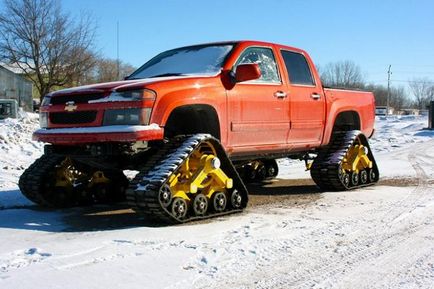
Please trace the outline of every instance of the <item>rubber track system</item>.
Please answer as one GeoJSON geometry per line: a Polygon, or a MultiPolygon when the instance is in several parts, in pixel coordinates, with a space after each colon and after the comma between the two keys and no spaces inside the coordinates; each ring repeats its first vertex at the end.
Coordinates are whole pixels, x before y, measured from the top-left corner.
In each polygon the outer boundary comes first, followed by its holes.
{"type": "Polygon", "coordinates": [[[163,223],[183,223],[195,220],[210,218],[242,211],[247,206],[248,200],[248,192],[245,186],[232,163],[218,140],[207,134],[195,134],[195,135],[175,137],[165,144],[147,160],[143,168],[130,183],[129,189],[127,191],[127,201],[133,208],[137,212],[145,215],[145,217],[163,223]],[[193,153],[198,148],[205,143],[211,144],[215,150],[218,158],[221,163],[221,168],[229,178],[233,179],[233,186],[232,191],[236,190],[241,194],[242,200],[241,206],[237,209],[230,207],[230,201],[223,212],[217,212],[209,209],[205,215],[201,216],[197,216],[190,214],[181,219],[174,216],[168,207],[162,205],[159,195],[161,188],[167,184],[171,175],[178,171],[183,164],[193,153]]]}
{"type": "Polygon", "coordinates": [[[361,131],[357,130],[338,132],[333,134],[330,145],[320,150],[311,167],[311,175],[313,180],[322,190],[341,191],[354,189],[371,185],[379,181],[379,171],[367,139],[361,131]],[[359,184],[355,185],[350,181],[349,183],[344,181],[344,174],[342,174],[342,163],[349,149],[358,142],[368,149],[367,155],[373,164],[372,168],[368,169],[368,179],[365,183],[359,182],[359,184]]]}
{"type": "Polygon", "coordinates": [[[29,168],[24,171],[19,180],[19,187],[23,195],[33,202],[44,207],[59,208],[64,208],[78,206],[89,205],[99,203],[113,203],[123,201],[125,197],[122,193],[128,185],[128,181],[124,175],[113,170],[113,172],[107,171],[105,175],[111,175],[113,183],[105,187],[101,187],[101,192],[116,192],[112,195],[107,194],[103,196],[98,196],[94,190],[96,186],[92,188],[79,186],[70,191],[66,189],[56,189],[54,182],[56,177],[56,171],[61,163],[65,159],[65,155],[50,154],[46,154],[37,159],[29,168]]]}
{"type": "Polygon", "coordinates": [[[61,156],[51,154],[49,155],[43,155],[38,159],[28,168],[24,172],[21,176],[19,180],[19,187],[23,195],[30,200],[35,203],[42,206],[47,207],[51,207],[54,205],[48,201],[44,195],[46,187],[47,181],[47,174],[55,169],[55,166],[64,158],[61,156]]]}

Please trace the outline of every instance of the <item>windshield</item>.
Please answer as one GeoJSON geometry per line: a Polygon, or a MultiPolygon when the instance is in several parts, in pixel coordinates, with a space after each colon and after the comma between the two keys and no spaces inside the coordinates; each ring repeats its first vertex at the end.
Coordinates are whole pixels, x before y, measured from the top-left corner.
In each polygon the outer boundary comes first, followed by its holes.
{"type": "Polygon", "coordinates": [[[211,45],[204,45],[185,47],[167,51],[160,54],[150,60],[128,77],[128,79],[138,79],[155,77],[200,74],[213,75],[219,72],[226,58],[234,45],[232,44],[215,44],[211,45]]]}

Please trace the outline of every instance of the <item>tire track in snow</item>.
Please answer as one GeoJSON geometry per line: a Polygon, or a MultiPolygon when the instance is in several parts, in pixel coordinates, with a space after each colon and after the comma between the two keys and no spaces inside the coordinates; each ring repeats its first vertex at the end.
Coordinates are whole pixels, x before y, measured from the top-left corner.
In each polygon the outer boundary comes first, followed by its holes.
{"type": "MultiPolygon", "coordinates": [[[[316,286],[321,283],[321,280],[340,276],[349,266],[349,271],[361,263],[365,263],[379,258],[391,251],[398,245],[408,241],[414,233],[423,228],[424,224],[414,224],[399,226],[405,218],[401,216],[413,211],[426,202],[426,198],[431,193],[427,184],[427,176],[416,159],[429,156],[420,152],[417,157],[412,154],[407,157],[415,169],[420,184],[408,195],[404,198],[388,205],[382,213],[382,219],[378,220],[378,214],[371,214],[379,208],[371,210],[366,215],[369,221],[378,221],[370,225],[365,218],[361,223],[367,226],[366,230],[349,234],[353,239],[346,252],[342,253],[340,257],[330,255],[331,259],[338,259],[325,265],[318,264],[309,269],[294,270],[290,273],[283,266],[274,266],[273,263],[283,263],[290,260],[290,256],[284,258],[278,248],[289,245],[288,250],[282,250],[288,255],[291,250],[297,249],[294,243],[308,240],[307,235],[314,236],[318,233],[321,233],[321,229],[311,231],[295,239],[286,241],[283,246],[278,242],[271,242],[268,250],[262,252],[263,261],[255,260],[256,270],[248,272],[248,276],[262,276],[267,282],[256,279],[256,288],[284,288],[290,285],[300,288],[316,286]],[[265,271],[271,271],[278,274],[260,274],[265,271]],[[280,275],[274,278],[273,275],[280,275]],[[390,227],[395,227],[392,231],[390,227]]],[[[243,276],[251,267],[248,263],[252,261],[250,257],[247,262],[242,257],[238,259],[238,266],[232,262],[217,262],[228,266],[229,269],[218,274],[210,272],[211,280],[196,281],[196,288],[227,286],[242,288],[247,284],[251,284],[252,280],[234,277],[234,275],[243,276]]],[[[417,151],[424,152],[430,144],[417,145],[417,151]]],[[[350,227],[355,225],[351,222],[342,224],[342,227],[350,227]]]]}
{"type": "MultiPolygon", "coordinates": [[[[417,146],[417,150],[409,154],[408,158],[415,170],[420,184],[405,198],[391,205],[386,215],[385,219],[381,220],[381,224],[377,228],[374,224],[374,229],[368,232],[364,232],[365,238],[364,242],[359,242],[356,238],[358,250],[354,248],[354,243],[350,244],[353,248],[340,260],[318,268],[314,268],[314,273],[295,281],[287,278],[278,279],[273,282],[268,281],[265,286],[259,286],[256,288],[284,288],[289,285],[300,288],[322,286],[321,282],[315,280],[326,280],[338,274],[342,274],[350,264],[352,267],[361,261],[366,262],[370,260],[377,259],[403,242],[411,239],[412,235],[424,227],[427,220],[419,220],[423,221],[417,225],[412,224],[400,228],[396,228],[395,231],[384,236],[384,232],[390,230],[392,226],[402,221],[403,214],[414,211],[420,204],[426,203],[426,197],[430,197],[433,190],[429,189],[427,183],[427,175],[423,169],[417,161],[418,158],[424,157],[428,157],[425,150],[431,148],[431,143],[427,143],[417,146]],[[372,252],[375,248],[376,254],[372,252]],[[315,281],[310,281],[309,278],[315,281]]],[[[432,216],[427,221],[432,222],[432,216]]]]}
{"type": "Polygon", "coordinates": [[[430,246],[434,238],[430,236],[434,230],[434,223],[425,223],[425,226],[405,241],[397,245],[394,250],[387,254],[383,257],[372,260],[363,264],[350,274],[346,275],[342,280],[338,280],[333,284],[335,287],[346,288],[350,287],[350,284],[359,284],[358,288],[372,288],[373,284],[381,288],[403,288],[402,279],[407,279],[412,282],[417,282],[420,286],[411,286],[409,287],[428,288],[428,284],[433,287],[432,281],[434,278],[434,247],[430,246]],[[360,274],[360,272],[369,272],[369,278],[365,275],[360,274]],[[415,275],[419,275],[418,279],[410,278],[415,275]],[[422,287],[421,284],[427,284],[422,287]],[[388,268],[387,272],[384,268],[388,268]]]}
{"type": "Polygon", "coordinates": [[[150,240],[139,240],[117,239],[105,241],[103,246],[92,248],[86,250],[71,254],[59,256],[52,261],[53,267],[59,270],[72,270],[83,267],[96,265],[107,262],[112,262],[120,259],[131,258],[136,258],[147,254],[152,251],[163,251],[175,248],[192,249],[196,249],[196,245],[184,241],[150,240]],[[76,257],[81,257],[77,260],[74,260],[76,257]]]}
{"type": "MultiPolygon", "coordinates": [[[[386,208],[380,208],[376,207],[365,212],[364,217],[368,218],[372,215],[375,220],[378,216],[379,210],[383,211],[383,215],[381,217],[384,223],[389,223],[403,215],[410,208],[416,208],[419,204],[423,204],[425,192],[430,180],[428,176],[417,161],[418,158],[431,159],[434,165],[434,159],[426,153],[426,150],[430,148],[434,145],[434,141],[423,143],[419,143],[414,146],[407,158],[414,170],[416,174],[415,178],[418,183],[416,188],[405,197],[388,205],[386,208]]],[[[408,153],[409,149],[405,149],[393,152],[392,156],[396,155],[400,155],[403,153],[408,153]]]]}

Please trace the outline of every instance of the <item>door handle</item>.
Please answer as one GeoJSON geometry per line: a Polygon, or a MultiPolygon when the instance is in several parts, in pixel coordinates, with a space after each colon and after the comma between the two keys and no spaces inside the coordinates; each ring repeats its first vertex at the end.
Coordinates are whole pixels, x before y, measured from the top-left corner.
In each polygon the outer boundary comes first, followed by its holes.
{"type": "Polygon", "coordinates": [[[311,96],[311,98],[315,100],[319,100],[321,97],[321,95],[317,93],[312,93],[311,96]]]}
{"type": "Polygon", "coordinates": [[[285,98],[287,97],[287,93],[286,93],[282,91],[276,91],[274,94],[275,97],[281,99],[285,98]]]}

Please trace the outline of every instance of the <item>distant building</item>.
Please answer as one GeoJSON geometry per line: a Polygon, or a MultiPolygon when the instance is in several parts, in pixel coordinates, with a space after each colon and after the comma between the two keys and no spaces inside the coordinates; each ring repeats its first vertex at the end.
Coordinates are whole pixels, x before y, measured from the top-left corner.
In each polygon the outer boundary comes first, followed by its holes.
{"type": "Polygon", "coordinates": [[[13,72],[5,67],[0,65],[0,99],[15,99],[21,108],[22,106],[25,111],[33,111],[32,86],[32,82],[28,80],[22,76],[13,72]]]}
{"type": "Polygon", "coordinates": [[[404,108],[398,111],[399,116],[400,115],[416,115],[414,116],[423,115],[428,115],[428,111],[426,110],[422,110],[411,108],[404,108]]]}

